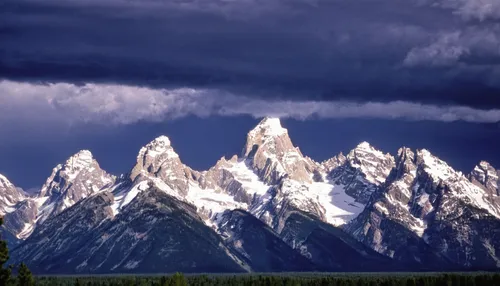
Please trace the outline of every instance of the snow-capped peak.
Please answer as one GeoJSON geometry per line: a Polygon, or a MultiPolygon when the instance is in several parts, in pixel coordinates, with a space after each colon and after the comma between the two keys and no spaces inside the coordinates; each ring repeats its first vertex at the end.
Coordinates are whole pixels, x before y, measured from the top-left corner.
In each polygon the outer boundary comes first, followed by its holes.
{"type": "Polygon", "coordinates": [[[414,153],[410,148],[406,147],[402,146],[404,147],[399,148],[398,151],[398,157],[414,157],[414,153]]]}
{"type": "Polygon", "coordinates": [[[449,195],[460,199],[469,204],[487,211],[498,218],[500,218],[500,207],[496,206],[490,193],[473,183],[460,172],[456,171],[445,162],[430,153],[428,150],[423,149],[417,151],[417,162],[419,169],[428,174],[435,186],[441,184],[445,184],[449,195]]]}
{"type": "Polygon", "coordinates": [[[382,158],[383,157],[390,156],[389,154],[385,154],[381,151],[380,151],[375,148],[369,143],[365,141],[359,143],[347,156],[348,159],[353,157],[356,155],[369,154],[373,154],[374,156],[382,158]]]}
{"type": "Polygon", "coordinates": [[[376,149],[367,142],[361,142],[357,147],[352,150],[347,154],[346,158],[350,166],[354,168],[359,169],[365,175],[367,180],[372,183],[377,185],[384,182],[387,176],[394,165],[394,158],[390,154],[386,154],[376,149]]]}
{"type": "Polygon", "coordinates": [[[170,140],[167,136],[163,135],[160,136],[156,138],[151,142],[149,143],[152,145],[156,145],[169,146],[171,145],[171,141],[170,140]]]}
{"type": "Polygon", "coordinates": [[[5,187],[5,188],[8,187],[13,187],[13,185],[6,177],[1,174],[0,175],[0,188],[5,187]]]}
{"type": "Polygon", "coordinates": [[[179,155],[176,153],[171,145],[170,139],[166,136],[163,135],[156,138],[141,148],[137,156],[137,161],[136,165],[132,170],[130,178],[133,180],[141,173],[148,173],[152,170],[157,170],[164,169],[164,171],[177,167],[179,168],[183,165],[180,160],[179,155]],[[168,164],[171,168],[166,168],[168,164]]]}
{"type": "Polygon", "coordinates": [[[491,164],[486,161],[480,161],[479,166],[480,166],[485,169],[490,169],[488,168],[492,167],[491,164]]]}
{"type": "Polygon", "coordinates": [[[370,145],[370,143],[366,141],[362,141],[364,142],[359,143],[356,148],[357,149],[368,149],[370,150],[374,148],[370,145]]]}
{"type": "Polygon", "coordinates": [[[425,149],[420,149],[422,150],[417,150],[417,163],[423,166],[425,170],[436,183],[440,180],[446,180],[457,173],[445,162],[433,155],[429,151],[425,149]]]}
{"type": "Polygon", "coordinates": [[[478,165],[475,166],[473,170],[473,174],[477,174],[479,178],[480,177],[481,177],[481,181],[485,180],[488,176],[492,176],[496,178],[497,176],[496,171],[489,163],[485,161],[481,161],[478,165]]]}
{"type": "Polygon", "coordinates": [[[248,159],[251,166],[266,183],[275,183],[285,176],[303,182],[309,182],[314,163],[309,159],[304,157],[298,148],[294,146],[290,138],[286,129],[282,127],[278,118],[264,118],[257,126],[248,133],[246,143],[242,153],[242,157],[248,159]]]}
{"type": "Polygon", "coordinates": [[[46,183],[42,187],[40,193],[40,197],[43,197],[47,195],[51,195],[51,192],[55,185],[59,186],[67,184],[71,182],[77,178],[82,171],[92,172],[99,167],[91,152],[88,150],[81,150],[67,159],[64,164],[58,164],[53,170],[51,176],[47,179],[46,183]],[[56,177],[64,178],[64,181],[54,181],[56,177]]]}
{"type": "Polygon", "coordinates": [[[13,206],[18,202],[24,199],[25,195],[23,191],[15,186],[4,176],[0,174],[0,215],[5,215],[3,214],[11,212],[14,210],[13,206]]]}
{"type": "Polygon", "coordinates": [[[71,206],[80,200],[90,195],[99,191],[102,187],[113,183],[115,178],[102,170],[90,151],[86,150],[82,150],[72,156],[63,164],[57,165],[53,170],[51,176],[47,178],[46,182],[40,190],[39,199],[43,199],[44,204],[40,208],[39,221],[43,221],[51,215],[54,215],[71,206]]]}
{"type": "Polygon", "coordinates": [[[280,119],[278,118],[273,118],[267,117],[262,120],[259,123],[254,129],[249,132],[250,137],[251,136],[255,136],[258,134],[265,136],[279,136],[287,133],[287,129],[283,128],[281,125],[280,119]]]}
{"type": "Polygon", "coordinates": [[[89,168],[93,164],[94,160],[92,153],[88,150],[82,150],[72,156],[66,161],[64,165],[60,166],[61,169],[64,169],[69,178],[73,178],[77,176],[82,169],[89,168]]]}
{"type": "Polygon", "coordinates": [[[156,138],[140,149],[138,156],[138,162],[145,156],[153,158],[159,155],[165,155],[170,158],[175,158],[179,157],[177,153],[172,148],[170,139],[166,136],[163,135],[156,138]]]}
{"type": "Polygon", "coordinates": [[[500,195],[499,183],[500,181],[500,171],[496,170],[492,165],[485,161],[481,161],[478,165],[476,165],[472,171],[469,176],[472,182],[479,182],[479,184],[485,187],[489,190],[498,195],[500,195]]]}
{"type": "Polygon", "coordinates": [[[270,149],[271,153],[277,153],[284,152],[291,149],[296,149],[293,145],[288,135],[287,129],[283,128],[278,118],[272,118],[266,117],[257,124],[247,135],[247,141],[245,147],[243,151],[243,157],[248,156],[253,150],[257,146],[260,148],[264,146],[270,149]]]}

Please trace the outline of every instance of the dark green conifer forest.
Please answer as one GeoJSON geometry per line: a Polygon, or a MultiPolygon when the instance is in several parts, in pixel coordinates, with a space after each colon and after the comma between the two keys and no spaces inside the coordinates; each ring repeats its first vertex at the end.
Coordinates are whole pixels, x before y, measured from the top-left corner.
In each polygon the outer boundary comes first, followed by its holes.
{"type": "Polygon", "coordinates": [[[434,274],[405,273],[389,274],[351,274],[347,273],[341,274],[295,274],[291,273],[267,275],[250,274],[244,275],[191,275],[187,276],[177,273],[170,276],[139,276],[81,277],[77,278],[71,277],[39,277],[36,281],[36,285],[48,285],[63,286],[83,285],[92,286],[131,285],[144,286],[148,285],[155,286],[214,286],[218,285],[239,286],[326,286],[449,286],[500,286],[500,274],[486,273],[434,274]]]}
{"type": "MultiPolygon", "coordinates": [[[[9,258],[9,253],[7,243],[5,240],[1,240],[0,243],[0,286],[8,286],[12,285],[27,286],[31,286],[35,285],[35,280],[31,272],[26,265],[22,263],[19,268],[17,277],[13,277],[12,272],[13,266],[11,265],[7,266],[6,264],[9,258]]],[[[0,217],[0,228],[3,224],[3,218],[0,217]]]]}

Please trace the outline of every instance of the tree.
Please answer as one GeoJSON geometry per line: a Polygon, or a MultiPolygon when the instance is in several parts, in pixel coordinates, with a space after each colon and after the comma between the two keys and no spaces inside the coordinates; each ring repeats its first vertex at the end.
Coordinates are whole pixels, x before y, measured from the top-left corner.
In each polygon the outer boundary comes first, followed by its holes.
{"type": "MultiPolygon", "coordinates": [[[[9,257],[7,243],[5,240],[1,240],[0,243],[0,286],[3,286],[8,284],[11,280],[11,267],[6,267],[5,264],[8,261],[9,257]]],[[[0,218],[0,228],[3,224],[3,218],[0,218]]]]}
{"type": "Polygon", "coordinates": [[[178,286],[188,286],[187,281],[183,274],[178,272],[174,274],[171,279],[172,282],[171,285],[178,286]]]}
{"type": "Polygon", "coordinates": [[[26,265],[27,264],[21,263],[19,270],[18,277],[17,275],[18,281],[18,285],[21,286],[32,286],[36,283],[35,282],[31,272],[26,265]]]}

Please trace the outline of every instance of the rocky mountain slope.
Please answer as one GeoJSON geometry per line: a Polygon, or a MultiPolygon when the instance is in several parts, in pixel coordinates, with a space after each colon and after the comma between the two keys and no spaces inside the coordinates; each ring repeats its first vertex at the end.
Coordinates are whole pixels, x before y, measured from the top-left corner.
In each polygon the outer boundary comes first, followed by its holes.
{"type": "Polygon", "coordinates": [[[97,162],[93,157],[90,151],[82,150],[69,158],[64,164],[60,164],[55,167],[43,186],[34,196],[30,197],[18,195],[18,200],[16,204],[11,206],[4,214],[5,218],[5,229],[19,239],[26,239],[32,233],[36,226],[41,224],[50,217],[57,215],[77,202],[93,194],[97,193],[106,186],[112,186],[115,181],[115,177],[102,170],[97,162]]]}
{"type": "Polygon", "coordinates": [[[468,269],[500,269],[500,208],[499,171],[486,162],[480,162],[468,176],[458,172],[426,150],[400,149],[396,157],[379,151],[366,142],[362,142],[346,155],[341,153],[321,163],[308,158],[292,142],[287,131],[276,118],[265,118],[249,132],[241,154],[227,159],[222,157],[209,171],[195,171],[183,163],[167,136],[159,136],[139,150],[136,163],[128,174],[115,177],[102,170],[89,151],[81,151],[56,167],[39,192],[31,198],[0,176],[0,206],[6,219],[5,229],[22,242],[12,253],[12,262],[24,261],[39,273],[117,273],[130,272],[145,273],[179,271],[190,272],[291,271],[370,271],[468,269]]]}
{"type": "Polygon", "coordinates": [[[17,188],[4,176],[0,174],[0,215],[4,215],[11,212],[15,209],[17,203],[24,200],[26,196],[23,191],[17,188]]]}
{"type": "Polygon", "coordinates": [[[479,186],[468,180],[465,176],[431,154],[426,150],[419,150],[415,153],[406,148],[401,148],[398,152],[397,164],[389,176],[385,185],[372,196],[370,206],[345,228],[356,238],[379,252],[400,260],[413,260],[418,263],[422,262],[426,265],[444,265],[445,261],[467,267],[476,267],[481,269],[498,267],[496,251],[500,245],[498,240],[500,232],[500,211],[499,198],[496,192],[490,192],[486,186],[479,186]]]}

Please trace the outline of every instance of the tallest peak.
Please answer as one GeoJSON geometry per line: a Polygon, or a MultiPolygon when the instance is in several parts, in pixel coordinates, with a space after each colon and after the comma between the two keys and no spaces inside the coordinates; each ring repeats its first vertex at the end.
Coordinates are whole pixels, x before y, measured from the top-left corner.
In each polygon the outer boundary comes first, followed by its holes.
{"type": "Polygon", "coordinates": [[[282,127],[279,118],[266,117],[260,121],[247,135],[247,141],[245,147],[243,151],[243,156],[248,156],[254,150],[255,146],[275,146],[277,141],[281,142],[279,146],[286,145],[288,149],[288,147],[293,148],[293,145],[288,137],[288,133],[286,129],[282,127]]]}
{"type": "Polygon", "coordinates": [[[279,118],[269,117],[265,117],[265,118],[261,120],[257,126],[250,132],[255,133],[264,133],[264,135],[272,136],[276,136],[281,135],[288,132],[287,131],[287,130],[281,126],[281,123],[279,118]]]}
{"type": "Polygon", "coordinates": [[[276,117],[265,117],[260,121],[259,125],[272,124],[276,124],[280,126],[281,127],[280,119],[276,117]]]}

